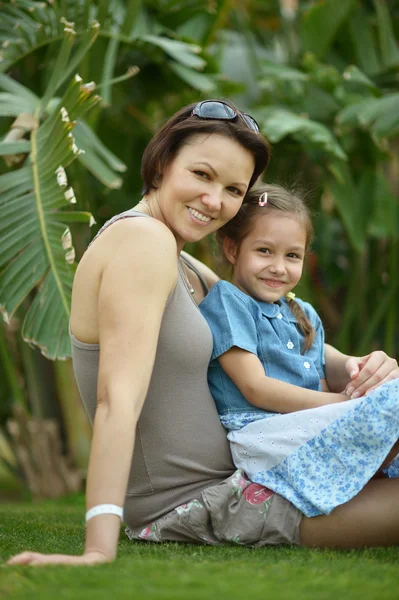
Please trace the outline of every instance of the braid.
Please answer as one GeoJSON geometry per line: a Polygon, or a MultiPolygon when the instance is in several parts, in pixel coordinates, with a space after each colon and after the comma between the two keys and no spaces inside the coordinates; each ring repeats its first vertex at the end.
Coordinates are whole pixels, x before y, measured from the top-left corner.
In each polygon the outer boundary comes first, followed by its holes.
{"type": "Polygon", "coordinates": [[[300,305],[293,299],[287,298],[288,305],[291,311],[297,320],[300,329],[304,335],[304,342],[302,352],[302,354],[311,349],[314,341],[315,335],[315,331],[306,314],[300,305]]]}

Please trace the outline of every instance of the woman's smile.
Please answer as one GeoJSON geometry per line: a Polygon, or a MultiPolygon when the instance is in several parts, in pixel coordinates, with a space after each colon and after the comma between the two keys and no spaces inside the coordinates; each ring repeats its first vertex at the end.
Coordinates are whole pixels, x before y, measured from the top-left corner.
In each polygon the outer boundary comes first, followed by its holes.
{"type": "Polygon", "coordinates": [[[213,218],[209,216],[198,210],[191,207],[187,207],[190,214],[193,217],[194,221],[200,221],[201,225],[205,225],[212,221],[214,219],[213,218]]]}
{"type": "Polygon", "coordinates": [[[176,237],[179,253],[186,242],[196,242],[223,225],[237,213],[241,205],[255,166],[252,154],[237,142],[219,134],[198,134],[191,137],[181,149],[162,175],[160,186],[147,195],[146,200],[151,207],[153,216],[165,223],[176,237]]]}

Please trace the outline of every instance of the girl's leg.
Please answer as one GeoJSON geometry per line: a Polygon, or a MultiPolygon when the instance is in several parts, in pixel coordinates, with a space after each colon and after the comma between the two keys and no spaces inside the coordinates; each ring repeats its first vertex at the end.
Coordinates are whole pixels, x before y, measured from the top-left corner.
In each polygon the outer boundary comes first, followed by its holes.
{"type": "Polygon", "coordinates": [[[335,508],[330,514],[309,518],[303,517],[300,528],[300,544],[309,547],[342,548],[352,548],[399,545],[399,479],[373,479],[365,486],[358,495],[348,502],[335,508]]]}

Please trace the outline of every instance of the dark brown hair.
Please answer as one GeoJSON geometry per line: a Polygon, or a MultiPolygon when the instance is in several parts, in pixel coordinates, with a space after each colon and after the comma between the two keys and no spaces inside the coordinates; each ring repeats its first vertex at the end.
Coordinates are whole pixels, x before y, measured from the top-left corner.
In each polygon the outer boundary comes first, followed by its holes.
{"type": "MultiPolygon", "coordinates": [[[[270,155],[270,145],[264,137],[248,128],[240,117],[233,121],[210,119],[203,119],[191,114],[197,103],[194,103],[183,108],[172,116],[153,137],[150,141],[144,152],[141,165],[141,175],[143,182],[143,195],[147,194],[153,189],[158,188],[165,169],[174,159],[181,148],[191,136],[204,133],[210,134],[214,133],[222,135],[234,140],[249,151],[254,156],[255,168],[249,184],[249,189],[266,168],[270,155]]],[[[222,101],[232,107],[240,115],[239,111],[231,102],[224,100],[222,101]]]]}
{"type": "MultiPolygon", "coordinates": [[[[223,255],[223,242],[225,238],[229,238],[239,248],[243,240],[249,233],[256,217],[278,211],[294,215],[303,226],[306,234],[306,250],[313,239],[313,228],[311,214],[304,201],[300,192],[296,190],[289,190],[280,185],[274,184],[266,184],[254,188],[247,192],[242,206],[236,216],[217,231],[216,236],[220,251],[223,255]],[[267,194],[267,204],[263,206],[258,206],[259,197],[266,192],[267,194]]],[[[300,329],[304,335],[304,342],[302,352],[309,350],[314,342],[315,332],[306,314],[300,305],[295,300],[287,298],[288,304],[298,323],[300,329]]]]}

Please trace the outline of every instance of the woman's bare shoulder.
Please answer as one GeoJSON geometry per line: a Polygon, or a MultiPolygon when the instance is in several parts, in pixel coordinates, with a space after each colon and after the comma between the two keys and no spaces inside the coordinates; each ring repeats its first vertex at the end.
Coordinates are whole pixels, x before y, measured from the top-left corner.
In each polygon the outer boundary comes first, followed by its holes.
{"type": "Polygon", "coordinates": [[[121,298],[135,294],[135,289],[141,293],[146,289],[146,280],[157,280],[159,293],[163,295],[160,287],[164,287],[166,296],[172,290],[177,279],[177,251],[175,238],[167,227],[155,219],[143,218],[129,218],[114,223],[101,234],[87,250],[79,264],[75,276],[72,295],[71,328],[75,335],[84,341],[94,341],[98,336],[98,303],[100,295],[100,289],[110,297],[121,298]]]}
{"type": "Polygon", "coordinates": [[[162,261],[176,262],[177,251],[175,238],[169,229],[162,223],[156,219],[144,218],[124,218],[112,224],[99,235],[89,247],[83,256],[78,267],[77,273],[88,270],[93,270],[101,273],[108,267],[116,268],[123,263],[137,264],[146,256],[151,256],[161,248],[164,253],[162,261]]]}
{"type": "Polygon", "coordinates": [[[150,248],[155,239],[171,244],[175,249],[176,245],[174,236],[166,225],[156,219],[145,217],[123,218],[109,225],[93,242],[88,249],[86,253],[100,253],[104,248],[108,250],[110,246],[124,246],[134,248],[141,247],[150,248]]]}

